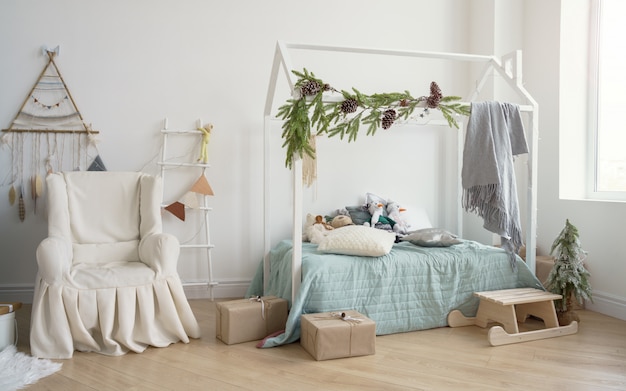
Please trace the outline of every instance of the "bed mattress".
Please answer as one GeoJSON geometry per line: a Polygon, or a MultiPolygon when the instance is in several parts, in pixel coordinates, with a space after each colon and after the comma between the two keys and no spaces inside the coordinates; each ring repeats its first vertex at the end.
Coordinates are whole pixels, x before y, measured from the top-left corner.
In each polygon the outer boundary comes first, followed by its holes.
{"type": "MultiPolygon", "coordinates": [[[[422,247],[406,242],[395,244],[389,254],[379,257],[370,257],[330,254],[319,252],[315,244],[303,243],[302,268],[302,283],[299,291],[290,307],[290,312],[284,333],[266,339],[260,343],[259,347],[273,347],[298,341],[300,334],[300,318],[301,314],[347,310],[355,310],[376,321],[376,334],[381,335],[447,326],[447,315],[451,310],[458,309],[466,316],[475,316],[479,300],[473,296],[473,292],[525,287],[544,288],[519,256],[515,270],[511,266],[509,255],[502,249],[463,239],[460,244],[448,247],[422,247]]],[[[263,292],[263,268],[261,263],[246,295],[274,295],[291,301],[291,267],[292,245],[291,240],[283,240],[270,251],[270,278],[267,291],[263,292]]]]}

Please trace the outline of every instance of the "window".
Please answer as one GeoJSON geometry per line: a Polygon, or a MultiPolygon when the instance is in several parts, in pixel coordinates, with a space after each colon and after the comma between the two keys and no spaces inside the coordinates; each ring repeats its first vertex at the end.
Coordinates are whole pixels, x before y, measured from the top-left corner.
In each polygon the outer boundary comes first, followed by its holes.
{"type": "Polygon", "coordinates": [[[592,181],[590,185],[590,198],[605,199],[626,200],[626,118],[622,115],[626,90],[626,51],[624,45],[626,2],[622,0],[595,0],[592,7],[590,61],[590,123],[592,155],[594,159],[592,181]]]}

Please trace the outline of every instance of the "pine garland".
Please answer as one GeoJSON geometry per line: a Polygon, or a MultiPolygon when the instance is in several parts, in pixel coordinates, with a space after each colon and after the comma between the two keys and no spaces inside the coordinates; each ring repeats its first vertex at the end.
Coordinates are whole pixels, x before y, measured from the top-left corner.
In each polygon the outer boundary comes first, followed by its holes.
{"type": "Polygon", "coordinates": [[[572,297],[579,303],[586,299],[592,300],[592,289],[589,282],[589,273],[584,267],[583,262],[587,253],[581,248],[578,230],[567,218],[565,226],[553,243],[550,254],[556,253],[556,258],[555,263],[547,279],[547,289],[553,293],[562,295],[563,299],[556,301],[557,311],[564,312],[568,310],[568,298],[572,297]]]}
{"type": "Polygon", "coordinates": [[[340,92],[318,78],[312,73],[303,68],[303,72],[291,71],[299,78],[294,87],[299,96],[290,99],[278,109],[278,117],[284,120],[282,137],[284,141],[283,146],[287,148],[285,166],[291,169],[294,155],[301,157],[305,154],[315,158],[315,150],[309,143],[313,130],[317,134],[325,134],[330,137],[338,135],[342,139],[347,136],[349,142],[355,141],[362,125],[367,127],[366,135],[374,135],[378,128],[388,129],[399,119],[407,120],[423,102],[427,103],[420,116],[428,115],[430,109],[439,109],[450,127],[460,128],[454,117],[457,114],[469,116],[469,108],[459,103],[461,98],[457,96],[443,96],[437,84],[432,82],[430,88],[430,95],[415,98],[407,91],[400,93],[382,93],[367,95],[352,87],[352,92],[341,90],[343,101],[324,103],[322,98],[325,91],[340,92]]]}

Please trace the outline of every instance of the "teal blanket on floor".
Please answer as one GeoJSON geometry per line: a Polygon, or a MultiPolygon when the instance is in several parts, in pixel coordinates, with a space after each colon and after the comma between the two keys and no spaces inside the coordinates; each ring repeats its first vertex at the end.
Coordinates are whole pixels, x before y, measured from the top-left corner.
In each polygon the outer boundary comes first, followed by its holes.
{"type": "MultiPolygon", "coordinates": [[[[475,316],[479,300],[473,296],[473,292],[525,287],[544,288],[518,256],[516,271],[511,268],[509,256],[504,250],[472,241],[463,240],[461,244],[448,247],[420,247],[407,242],[395,244],[389,254],[379,257],[346,256],[318,252],[315,244],[303,243],[302,268],[302,284],[294,302],[290,304],[290,312],[284,333],[264,340],[259,347],[273,347],[298,341],[300,334],[300,318],[301,314],[348,310],[355,310],[375,321],[377,335],[381,335],[447,326],[447,314],[456,308],[466,316],[475,316]]],[[[268,290],[263,293],[263,266],[261,262],[246,295],[274,295],[291,301],[291,263],[292,245],[290,240],[284,240],[270,251],[270,276],[268,290]]]]}

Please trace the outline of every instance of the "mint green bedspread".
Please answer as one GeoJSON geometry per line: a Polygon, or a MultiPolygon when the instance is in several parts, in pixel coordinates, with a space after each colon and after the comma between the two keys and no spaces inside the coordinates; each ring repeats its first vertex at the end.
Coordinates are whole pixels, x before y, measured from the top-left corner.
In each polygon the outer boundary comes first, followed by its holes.
{"type": "MultiPolygon", "coordinates": [[[[317,245],[303,242],[302,271],[302,284],[294,302],[290,304],[290,312],[284,333],[263,341],[260,347],[273,347],[298,341],[300,334],[300,318],[301,314],[347,310],[356,310],[375,321],[377,335],[381,335],[447,326],[447,314],[456,308],[467,316],[475,316],[479,300],[473,296],[473,292],[524,287],[544,288],[521,259],[517,259],[517,270],[512,270],[508,254],[501,249],[465,240],[460,244],[449,247],[420,247],[407,242],[395,244],[391,252],[383,257],[368,257],[325,254],[317,251],[317,245]]],[[[285,239],[270,251],[271,270],[268,290],[263,293],[263,270],[261,262],[246,295],[274,295],[291,301],[291,241],[285,239]]]]}

